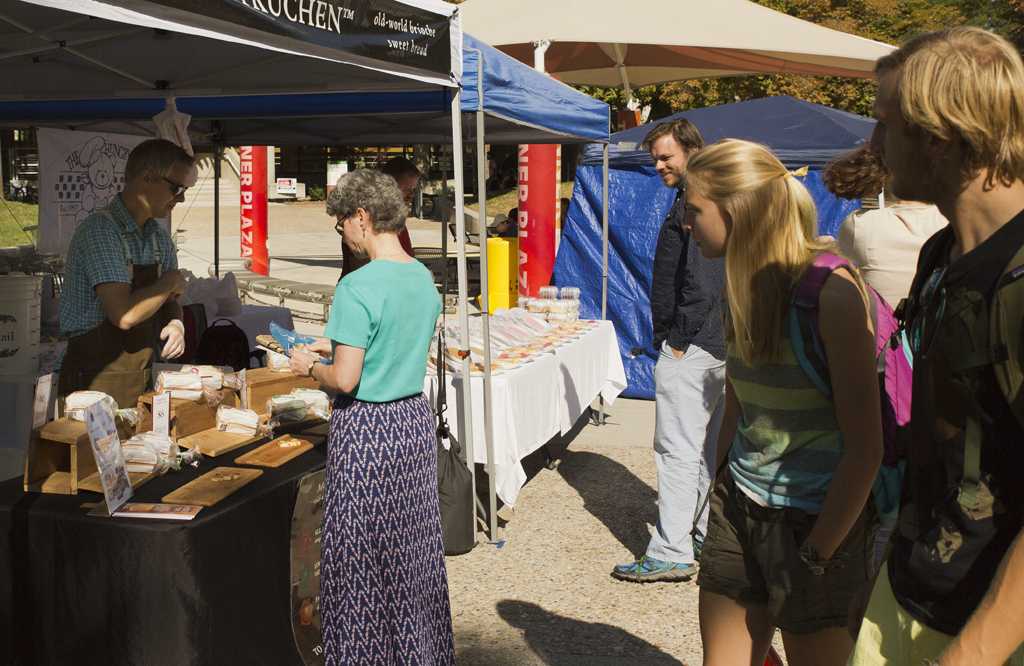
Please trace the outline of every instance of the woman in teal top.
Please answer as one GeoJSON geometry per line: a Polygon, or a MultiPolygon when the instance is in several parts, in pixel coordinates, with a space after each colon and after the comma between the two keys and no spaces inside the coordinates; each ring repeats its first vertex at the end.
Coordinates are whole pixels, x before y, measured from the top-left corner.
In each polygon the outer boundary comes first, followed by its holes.
{"type": "Polygon", "coordinates": [[[344,277],[337,287],[325,337],[307,349],[293,351],[290,363],[294,373],[314,377],[325,389],[337,393],[330,426],[322,544],[320,609],[326,664],[454,664],[454,651],[437,491],[435,423],[431,408],[422,392],[428,352],[442,304],[429,271],[403,250],[397,234],[405,228],[406,209],[401,191],[392,177],[366,169],[342,176],[326,205],[345,244],[357,255],[369,257],[370,263],[344,277]],[[332,365],[319,363],[320,356],[334,356],[332,365]]]}

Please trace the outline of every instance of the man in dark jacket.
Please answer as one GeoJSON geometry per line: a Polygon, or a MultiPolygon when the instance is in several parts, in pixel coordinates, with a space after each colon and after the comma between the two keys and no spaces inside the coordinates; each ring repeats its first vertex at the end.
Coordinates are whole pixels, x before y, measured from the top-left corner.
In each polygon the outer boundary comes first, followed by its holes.
{"type": "Polygon", "coordinates": [[[638,582],[657,581],[688,581],[694,576],[707,520],[704,514],[697,521],[697,532],[691,537],[695,511],[710,487],[716,441],[724,404],[725,358],[722,315],[723,259],[705,259],[691,238],[685,217],[685,171],[689,157],[704,145],[698,129],[685,119],[656,126],[644,142],[665,185],[678,190],[675,202],[660,230],[654,260],[651,297],[654,348],[660,356],[655,370],[656,404],[655,458],[658,472],[659,520],[644,556],[635,562],[616,566],[611,575],[619,579],[638,582]]]}

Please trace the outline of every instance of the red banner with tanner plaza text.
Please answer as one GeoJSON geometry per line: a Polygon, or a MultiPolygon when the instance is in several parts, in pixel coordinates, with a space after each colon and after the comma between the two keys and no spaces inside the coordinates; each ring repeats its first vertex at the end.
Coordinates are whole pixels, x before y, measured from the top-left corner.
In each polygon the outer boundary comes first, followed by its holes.
{"type": "Polygon", "coordinates": [[[560,145],[519,145],[518,154],[518,204],[519,292],[521,296],[537,297],[539,288],[550,284],[556,253],[556,222],[559,200],[558,178],[560,169],[560,145]]]}
{"type": "Polygon", "coordinates": [[[251,260],[251,271],[265,276],[269,274],[269,262],[267,244],[267,146],[243,146],[239,148],[240,162],[240,200],[241,208],[240,231],[240,249],[242,258],[251,260]]]}

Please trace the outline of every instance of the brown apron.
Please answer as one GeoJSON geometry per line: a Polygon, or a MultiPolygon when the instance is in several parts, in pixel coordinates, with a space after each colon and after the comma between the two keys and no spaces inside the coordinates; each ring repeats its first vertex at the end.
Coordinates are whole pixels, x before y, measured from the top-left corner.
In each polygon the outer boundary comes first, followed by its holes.
{"type": "MultiPolygon", "coordinates": [[[[63,361],[59,379],[59,391],[64,397],[74,391],[85,390],[101,391],[113,397],[120,408],[135,407],[138,399],[151,385],[151,370],[161,329],[162,309],[149,319],[126,331],[120,329],[105,318],[101,324],[87,333],[71,338],[63,361]]],[[[132,266],[131,292],[151,285],[159,278],[159,257],[157,263],[132,266]]]]}

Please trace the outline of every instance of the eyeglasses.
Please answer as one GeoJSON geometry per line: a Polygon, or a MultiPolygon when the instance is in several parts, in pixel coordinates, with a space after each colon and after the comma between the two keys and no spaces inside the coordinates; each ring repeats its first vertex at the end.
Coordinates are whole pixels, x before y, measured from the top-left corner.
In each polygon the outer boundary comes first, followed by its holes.
{"type": "Polygon", "coordinates": [[[170,187],[171,192],[174,197],[178,197],[184,194],[188,188],[188,186],[179,184],[173,181],[166,177],[163,177],[163,179],[170,187]]]}
{"type": "Polygon", "coordinates": [[[339,217],[336,218],[336,223],[334,227],[337,234],[341,236],[344,236],[343,228],[344,222],[347,218],[339,217]]]}

